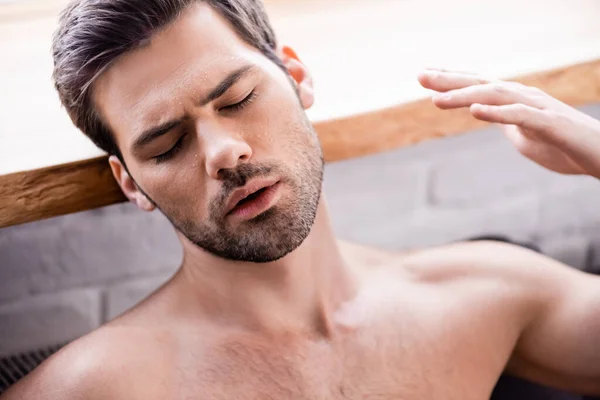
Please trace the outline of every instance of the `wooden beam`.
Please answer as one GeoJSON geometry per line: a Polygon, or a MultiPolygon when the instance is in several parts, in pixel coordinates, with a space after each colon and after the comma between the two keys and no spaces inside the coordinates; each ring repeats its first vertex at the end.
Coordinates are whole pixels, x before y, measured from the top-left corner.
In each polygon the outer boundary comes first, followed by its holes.
{"type": "MultiPolygon", "coordinates": [[[[318,123],[316,127],[324,150],[326,160],[332,162],[394,149],[431,139],[453,135],[483,127],[487,124],[474,119],[466,109],[458,110],[441,110],[434,107],[430,98],[420,100],[361,115],[318,123]]],[[[600,59],[590,62],[521,77],[514,80],[525,84],[540,88],[563,102],[575,106],[600,101],[600,59]]]]}
{"type": "MultiPolygon", "coordinates": [[[[0,227],[4,227],[100,207],[126,201],[111,173],[106,156],[93,159],[30,171],[15,173],[1,177],[3,184],[0,188],[0,227]]],[[[426,140],[453,135],[479,128],[486,124],[472,118],[467,110],[442,111],[435,108],[428,98],[382,110],[330,121],[316,123],[315,127],[321,140],[326,160],[330,162],[372,154],[414,144],[426,140]]],[[[525,84],[535,86],[571,105],[578,105],[600,101],[600,60],[540,73],[515,79],[525,84]]]]}
{"type": "Polygon", "coordinates": [[[93,159],[35,170],[10,174],[2,177],[3,183],[0,187],[0,227],[4,227],[105,206],[125,201],[126,199],[115,180],[109,167],[106,156],[93,159]]]}

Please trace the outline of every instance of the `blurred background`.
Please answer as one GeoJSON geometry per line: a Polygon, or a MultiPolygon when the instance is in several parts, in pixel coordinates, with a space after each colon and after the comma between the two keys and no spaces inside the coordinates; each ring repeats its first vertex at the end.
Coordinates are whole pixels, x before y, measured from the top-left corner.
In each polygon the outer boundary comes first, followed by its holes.
{"type": "MultiPolygon", "coordinates": [[[[505,78],[600,57],[600,1],[520,1],[516,2],[375,0],[267,0],[266,5],[281,39],[294,47],[315,76],[317,104],[309,114],[314,121],[333,119],[426,97],[414,78],[423,66],[457,68],[505,78]]],[[[336,231],[342,239],[394,250],[437,245],[484,235],[501,235],[538,246],[543,252],[576,268],[600,273],[600,182],[591,178],[562,176],[546,171],[520,156],[494,126],[451,137],[427,141],[408,147],[326,165],[325,189],[336,231]]],[[[0,229],[0,392],[59,346],[94,329],[137,303],[175,272],[182,252],[168,221],[158,213],[142,213],[127,203],[21,225],[0,229]]],[[[38,167],[40,151],[44,153],[44,162],[57,163],[102,154],[72,127],[53,90],[50,77],[52,69],[50,43],[58,13],[68,3],[63,0],[0,0],[0,166],[9,172],[17,151],[20,165],[38,167]]],[[[579,108],[600,119],[600,104],[586,104],[579,108]]]]}

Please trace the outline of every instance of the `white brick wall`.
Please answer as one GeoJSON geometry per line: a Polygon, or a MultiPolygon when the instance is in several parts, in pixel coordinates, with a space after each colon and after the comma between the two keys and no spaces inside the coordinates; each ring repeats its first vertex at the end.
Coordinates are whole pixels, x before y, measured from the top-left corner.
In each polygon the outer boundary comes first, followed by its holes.
{"type": "Polygon", "coordinates": [[[547,195],[541,205],[540,216],[540,224],[539,228],[541,232],[562,232],[566,234],[581,233],[591,233],[600,231],[600,183],[597,179],[588,178],[579,188],[553,191],[547,195]]]}
{"type": "Polygon", "coordinates": [[[590,238],[583,235],[567,235],[556,234],[556,235],[547,237],[541,241],[540,246],[542,251],[549,256],[566,264],[582,270],[588,270],[591,266],[591,253],[590,238]]]}
{"type": "MultiPolygon", "coordinates": [[[[498,130],[492,129],[431,142],[374,156],[327,165],[325,188],[336,232],[342,238],[393,249],[400,249],[439,244],[485,234],[505,234],[513,239],[535,241],[549,255],[578,268],[600,271],[600,182],[590,178],[564,177],[542,170],[516,153],[498,130]]],[[[92,329],[129,308],[168,279],[180,262],[181,251],[172,228],[162,215],[143,213],[126,204],[0,230],[0,355],[70,340],[92,329]]],[[[600,117],[600,106],[583,108],[591,114],[600,117]]]]}
{"type": "Polygon", "coordinates": [[[103,316],[105,320],[111,320],[135,305],[145,298],[150,293],[157,289],[171,277],[173,273],[165,273],[147,278],[141,278],[134,280],[113,285],[107,288],[105,299],[105,315],[103,316]]]}
{"type": "Polygon", "coordinates": [[[0,301],[19,298],[26,294],[50,293],[65,289],[97,285],[105,285],[140,276],[172,270],[180,263],[181,251],[173,229],[165,218],[160,213],[144,214],[129,204],[123,204],[97,211],[81,213],[16,227],[0,231],[0,301]]]}
{"type": "Polygon", "coordinates": [[[574,185],[575,180],[570,177],[553,173],[541,167],[519,154],[501,134],[497,134],[488,142],[444,159],[435,164],[429,186],[429,198],[432,205],[457,208],[497,202],[503,202],[505,198],[515,196],[521,193],[529,193],[555,187],[561,188],[567,185],[574,185]]]}
{"type": "Polygon", "coordinates": [[[0,306],[0,357],[15,353],[52,345],[61,344],[74,339],[100,326],[101,322],[101,300],[100,289],[87,289],[67,291],[52,294],[25,298],[19,301],[0,306]]]}

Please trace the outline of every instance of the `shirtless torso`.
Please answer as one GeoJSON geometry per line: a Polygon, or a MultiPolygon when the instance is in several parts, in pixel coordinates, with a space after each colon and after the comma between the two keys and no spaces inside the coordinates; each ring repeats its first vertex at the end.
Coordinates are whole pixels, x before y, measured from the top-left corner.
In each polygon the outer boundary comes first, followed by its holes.
{"type": "MultiPolygon", "coordinates": [[[[153,295],[131,311],[66,347],[8,392],[6,399],[102,400],[321,399],[483,400],[488,398],[503,371],[539,382],[585,394],[600,394],[600,280],[530,251],[504,244],[483,242],[461,244],[398,255],[337,243],[322,196],[323,159],[317,136],[304,113],[315,102],[311,76],[291,47],[277,46],[259,1],[78,1],[64,14],[54,44],[55,78],[61,99],[80,128],[110,153],[109,164],[125,196],[145,212],[159,208],[175,226],[185,251],[180,272],[153,295]],[[86,88],[94,88],[85,103],[86,88]]],[[[443,93],[433,99],[438,108],[469,108],[475,118],[508,125],[508,137],[525,156],[557,172],[600,176],[600,123],[534,89],[466,74],[428,70],[418,78],[423,86],[443,93]]]]}
{"type": "MultiPolygon", "coordinates": [[[[519,340],[528,340],[521,333],[544,291],[532,295],[539,268],[553,269],[575,281],[592,282],[581,273],[556,266],[541,256],[507,245],[481,242],[461,244],[402,255],[392,255],[361,247],[343,245],[343,254],[354,261],[352,265],[360,283],[356,296],[333,312],[326,334],[253,331],[223,324],[213,318],[185,318],[177,313],[176,278],[139,306],[95,332],[70,345],[26,379],[39,382],[34,385],[20,384],[22,390],[42,390],[53,399],[69,393],[68,399],[284,399],[487,399],[512,356],[520,359],[516,370],[561,387],[551,372],[532,367],[526,357],[549,359],[562,356],[560,346],[552,354],[553,335],[548,336],[549,343],[537,343],[539,349],[549,354],[514,352],[519,340]]],[[[588,381],[582,380],[573,389],[593,388],[588,381]]],[[[17,388],[12,398],[21,398],[17,388]]],[[[570,360],[563,359],[566,369],[570,360]]]]}

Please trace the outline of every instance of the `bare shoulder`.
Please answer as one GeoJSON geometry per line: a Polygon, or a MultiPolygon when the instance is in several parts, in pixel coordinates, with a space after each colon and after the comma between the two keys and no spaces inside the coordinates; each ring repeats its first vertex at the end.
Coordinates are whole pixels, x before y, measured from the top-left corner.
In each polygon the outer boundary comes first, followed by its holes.
{"type": "Polygon", "coordinates": [[[507,243],[492,241],[477,241],[473,242],[465,242],[417,251],[396,259],[397,265],[404,269],[417,279],[434,282],[450,281],[458,279],[475,279],[490,278],[504,280],[509,280],[513,283],[520,282],[525,283],[540,282],[540,279],[553,279],[557,276],[574,275],[581,275],[582,273],[544,255],[523,247],[507,243]]]}
{"type": "Polygon", "coordinates": [[[24,400],[45,398],[56,400],[69,400],[120,399],[125,392],[128,399],[152,398],[146,394],[149,385],[136,387],[135,382],[160,382],[164,377],[159,376],[161,371],[151,367],[166,362],[167,354],[163,349],[170,339],[168,335],[127,326],[105,326],[69,344],[48,359],[22,380],[9,389],[1,400],[24,400]]]}
{"type": "Polygon", "coordinates": [[[552,291],[558,286],[567,287],[566,282],[577,282],[591,276],[567,266],[544,255],[523,247],[498,241],[473,241],[401,252],[389,252],[366,246],[340,242],[340,247],[347,258],[360,265],[360,269],[368,273],[375,272],[379,275],[383,274],[391,279],[441,285],[459,282],[469,282],[477,284],[491,283],[500,289],[502,283],[511,285],[511,290],[537,288],[552,291]]]}
{"type": "Polygon", "coordinates": [[[523,247],[501,242],[487,241],[467,242],[418,251],[403,257],[398,257],[394,266],[402,270],[411,282],[415,282],[464,301],[466,305],[483,300],[502,305],[508,309],[512,308],[521,322],[527,322],[548,305],[579,291],[583,288],[598,287],[600,278],[567,266],[544,255],[523,247]]]}
{"type": "Polygon", "coordinates": [[[346,258],[355,262],[368,269],[375,270],[383,270],[409,278],[425,281],[443,281],[447,279],[469,278],[486,274],[519,274],[525,272],[524,266],[528,266],[534,269],[542,264],[558,264],[549,258],[522,247],[498,241],[484,241],[462,242],[443,246],[418,249],[408,251],[396,252],[387,251],[368,246],[340,241],[340,247],[346,258]]]}
{"type": "Polygon", "coordinates": [[[361,268],[374,269],[394,262],[397,258],[399,254],[370,246],[338,240],[338,244],[340,251],[348,263],[353,264],[357,264],[361,266],[361,268]]]}

